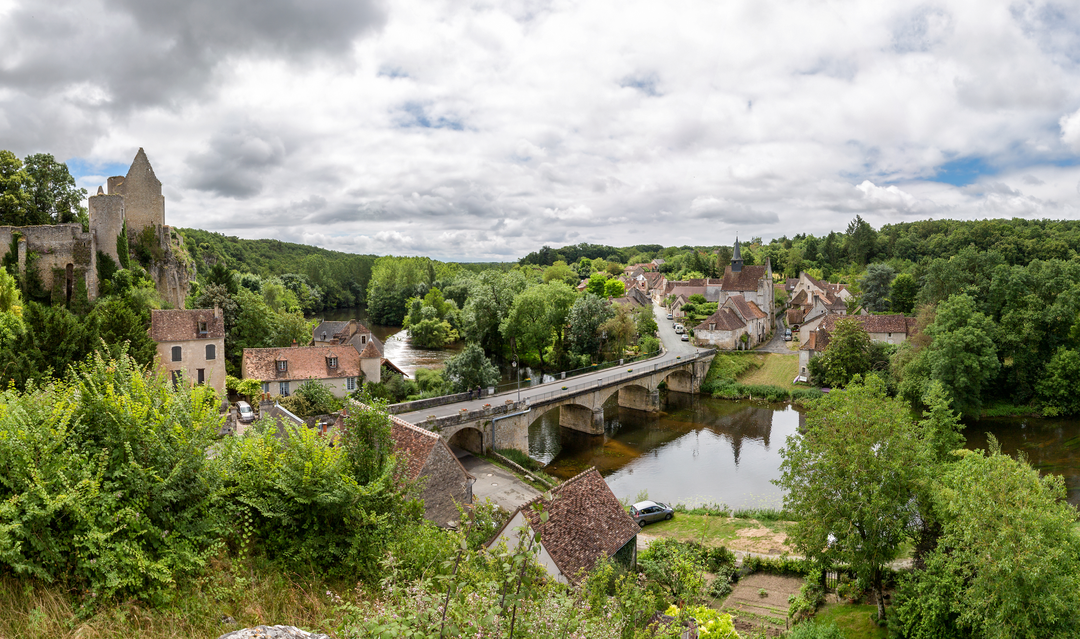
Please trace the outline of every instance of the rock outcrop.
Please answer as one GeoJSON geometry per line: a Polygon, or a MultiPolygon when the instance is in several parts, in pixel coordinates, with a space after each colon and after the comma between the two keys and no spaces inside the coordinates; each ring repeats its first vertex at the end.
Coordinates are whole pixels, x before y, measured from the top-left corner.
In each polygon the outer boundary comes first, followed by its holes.
{"type": "Polygon", "coordinates": [[[260,625],[252,628],[246,628],[221,635],[218,639],[330,639],[329,635],[307,632],[292,626],[277,625],[273,626],[260,625]]]}

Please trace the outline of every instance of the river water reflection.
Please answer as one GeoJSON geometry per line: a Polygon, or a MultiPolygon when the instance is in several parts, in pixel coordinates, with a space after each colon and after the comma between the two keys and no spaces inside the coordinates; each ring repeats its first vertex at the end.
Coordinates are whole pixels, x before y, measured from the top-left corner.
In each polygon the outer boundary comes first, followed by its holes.
{"type": "MultiPolygon", "coordinates": [[[[617,407],[612,400],[605,410],[605,435],[591,436],[558,427],[558,410],[549,412],[530,426],[530,455],[548,464],[546,472],[566,479],[593,465],[603,474],[617,497],[635,499],[646,490],[650,499],[688,504],[718,502],[733,507],[780,507],[784,493],[770,482],[779,477],[780,451],[789,436],[796,433],[804,416],[791,406],[722,400],[671,393],[665,411],[654,415],[617,407]]],[[[966,427],[967,448],[987,448],[987,431],[999,440],[1005,454],[1023,452],[1040,472],[1064,475],[1070,503],[1080,506],[1080,420],[1052,420],[1028,419],[985,419],[966,427]]]]}

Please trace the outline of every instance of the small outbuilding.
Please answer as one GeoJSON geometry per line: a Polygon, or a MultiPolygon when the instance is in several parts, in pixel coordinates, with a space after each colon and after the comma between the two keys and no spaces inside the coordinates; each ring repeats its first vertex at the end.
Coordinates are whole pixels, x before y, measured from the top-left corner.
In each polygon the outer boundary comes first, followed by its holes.
{"type": "Polygon", "coordinates": [[[539,561],[553,578],[561,583],[577,583],[601,558],[609,558],[628,569],[636,567],[637,535],[641,528],[628,514],[595,468],[591,468],[551,490],[552,501],[540,496],[521,506],[487,544],[488,548],[504,542],[509,547],[516,547],[521,538],[518,532],[525,526],[529,534],[525,539],[532,539],[532,533],[540,533],[539,561]],[[542,521],[541,512],[548,513],[547,522],[542,521]]]}

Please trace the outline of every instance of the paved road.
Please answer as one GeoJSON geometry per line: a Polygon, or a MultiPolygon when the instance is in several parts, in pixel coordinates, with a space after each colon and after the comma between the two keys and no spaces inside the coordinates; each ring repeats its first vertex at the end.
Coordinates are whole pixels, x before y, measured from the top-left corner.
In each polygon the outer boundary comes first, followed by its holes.
{"type": "Polygon", "coordinates": [[[481,503],[488,498],[511,513],[514,510],[540,494],[539,492],[507,471],[487,461],[466,453],[459,458],[466,470],[476,478],[473,488],[473,495],[474,503],[481,503]]]}
{"type": "MultiPolygon", "coordinates": [[[[628,368],[620,366],[586,374],[575,376],[521,389],[520,393],[515,390],[503,392],[477,400],[464,401],[397,415],[410,423],[417,423],[425,420],[430,416],[442,417],[456,414],[463,408],[474,410],[482,409],[486,403],[495,406],[501,405],[508,399],[525,399],[540,396],[559,389],[564,385],[572,386],[599,381],[626,373],[628,368]]],[[[675,334],[671,321],[666,319],[666,313],[662,313],[662,309],[654,305],[653,310],[658,322],[660,338],[664,345],[664,351],[660,356],[641,362],[635,362],[631,367],[672,364],[680,357],[685,358],[705,349],[699,349],[686,342],[682,342],[680,336],[675,334]]]]}
{"type": "Polygon", "coordinates": [[[789,348],[789,342],[784,341],[784,332],[786,327],[783,325],[783,321],[779,315],[776,319],[776,328],[771,340],[764,345],[754,349],[754,352],[773,353],[785,354],[790,355],[798,352],[789,348]]]}

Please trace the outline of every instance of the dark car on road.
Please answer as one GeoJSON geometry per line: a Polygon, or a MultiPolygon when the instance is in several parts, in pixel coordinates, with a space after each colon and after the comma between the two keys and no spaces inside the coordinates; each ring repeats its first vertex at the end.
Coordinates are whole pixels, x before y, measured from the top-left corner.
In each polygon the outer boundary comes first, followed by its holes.
{"type": "Polygon", "coordinates": [[[652,522],[672,519],[674,511],[671,507],[665,504],[652,501],[642,501],[636,503],[631,506],[630,511],[631,517],[641,526],[652,522]]]}

